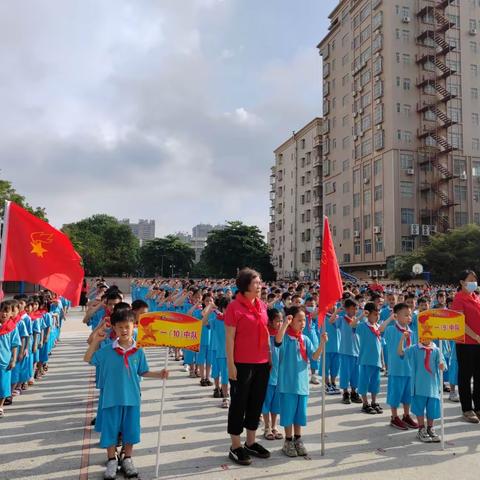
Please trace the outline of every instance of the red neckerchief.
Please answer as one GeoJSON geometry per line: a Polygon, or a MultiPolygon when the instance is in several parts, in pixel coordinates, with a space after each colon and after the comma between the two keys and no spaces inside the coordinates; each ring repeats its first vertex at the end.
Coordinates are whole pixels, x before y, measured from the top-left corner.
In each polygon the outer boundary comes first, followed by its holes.
{"type": "MultiPolygon", "coordinates": [[[[408,328],[404,328],[399,325],[398,322],[395,322],[395,326],[399,332],[400,331],[403,335],[403,333],[408,332],[409,332],[409,330],[408,328]]],[[[409,336],[406,340],[406,344],[408,348],[409,347],[411,346],[411,339],[409,336]]]]}
{"type": "Polygon", "coordinates": [[[294,339],[296,339],[299,345],[301,355],[304,361],[306,362],[308,361],[306,347],[304,342],[303,337],[301,332],[297,332],[290,326],[289,326],[286,332],[288,336],[294,339]]]}
{"type": "Polygon", "coordinates": [[[8,319],[6,322],[0,325],[0,335],[5,335],[15,330],[16,326],[15,321],[14,323],[13,319],[8,319]]]}
{"type": "Polygon", "coordinates": [[[420,349],[424,349],[425,351],[424,368],[425,366],[426,371],[433,375],[433,373],[430,367],[430,362],[431,354],[433,350],[433,346],[426,346],[420,343],[418,344],[420,349]]]}
{"type": "Polygon", "coordinates": [[[371,323],[367,321],[366,324],[367,326],[370,330],[377,338],[379,341],[381,338],[381,333],[378,328],[378,324],[376,323],[372,325],[371,323]]]}
{"type": "Polygon", "coordinates": [[[109,337],[110,339],[115,340],[117,337],[116,333],[112,327],[109,337]]]}
{"type": "Polygon", "coordinates": [[[215,313],[216,315],[216,319],[220,321],[224,321],[224,314],[217,310],[215,313]]]}
{"type": "Polygon", "coordinates": [[[349,325],[351,325],[353,321],[353,319],[345,314],[344,317],[344,318],[348,324],[349,325]]]}
{"type": "Polygon", "coordinates": [[[270,336],[276,336],[279,330],[280,329],[274,329],[273,327],[269,326],[268,327],[268,331],[270,336]]]}
{"type": "Polygon", "coordinates": [[[37,310],[38,311],[33,311],[30,315],[31,320],[34,321],[35,321],[41,318],[43,314],[37,310]]]}
{"type": "Polygon", "coordinates": [[[121,356],[123,356],[124,360],[125,367],[129,370],[129,364],[128,359],[131,355],[135,354],[138,350],[138,348],[134,347],[127,351],[126,351],[122,348],[119,346],[115,348],[114,347],[115,352],[121,356]]]}
{"type": "Polygon", "coordinates": [[[243,294],[239,293],[236,298],[243,305],[254,315],[257,321],[258,344],[258,348],[262,348],[263,345],[267,346],[269,342],[269,334],[267,326],[263,320],[261,305],[261,301],[257,298],[255,298],[253,303],[248,300],[243,294]]]}
{"type": "Polygon", "coordinates": [[[17,326],[21,319],[20,313],[19,312],[16,316],[11,319],[15,324],[15,326],[17,326]]]}
{"type": "Polygon", "coordinates": [[[308,330],[311,331],[311,327],[312,317],[311,313],[307,312],[306,313],[306,317],[308,330]]]}

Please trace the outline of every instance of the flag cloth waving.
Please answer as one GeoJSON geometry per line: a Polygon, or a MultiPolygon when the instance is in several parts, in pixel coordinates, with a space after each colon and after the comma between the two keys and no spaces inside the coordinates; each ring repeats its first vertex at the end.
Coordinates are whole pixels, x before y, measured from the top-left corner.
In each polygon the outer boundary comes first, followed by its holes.
{"type": "Polygon", "coordinates": [[[5,210],[0,261],[0,281],[24,281],[40,285],[70,300],[74,306],[78,305],[84,275],[84,271],[81,265],[81,258],[75,250],[67,236],[47,223],[28,212],[13,202],[7,202],[5,210]]]}
{"type": "Polygon", "coordinates": [[[319,311],[318,318],[319,326],[323,323],[326,312],[342,297],[343,287],[340,271],[333,243],[331,236],[327,217],[325,215],[324,219],[323,238],[321,262],[320,269],[320,282],[319,305],[319,311]]]}

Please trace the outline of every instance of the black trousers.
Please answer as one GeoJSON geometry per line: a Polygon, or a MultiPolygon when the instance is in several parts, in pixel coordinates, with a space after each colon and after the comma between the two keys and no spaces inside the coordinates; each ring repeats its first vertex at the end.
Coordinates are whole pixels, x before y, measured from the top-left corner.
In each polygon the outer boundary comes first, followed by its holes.
{"type": "Polygon", "coordinates": [[[253,364],[237,363],[237,380],[230,380],[230,391],[231,401],[228,416],[228,433],[232,435],[240,435],[244,428],[251,430],[257,430],[261,412],[265,397],[268,384],[270,369],[269,363],[257,364],[253,364]]]}
{"type": "Polygon", "coordinates": [[[456,348],[458,364],[458,387],[462,411],[464,412],[472,410],[480,411],[480,345],[471,345],[457,344],[456,348]],[[471,385],[473,377],[473,392],[471,385]]]}

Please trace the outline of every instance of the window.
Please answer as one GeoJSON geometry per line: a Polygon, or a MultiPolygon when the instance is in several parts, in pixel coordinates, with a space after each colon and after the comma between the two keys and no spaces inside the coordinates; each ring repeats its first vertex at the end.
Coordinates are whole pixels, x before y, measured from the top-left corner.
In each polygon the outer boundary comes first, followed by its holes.
{"type": "Polygon", "coordinates": [[[355,169],[353,172],[353,182],[354,184],[358,184],[360,180],[360,169],[355,169]]]}
{"type": "Polygon", "coordinates": [[[465,185],[455,185],[454,188],[454,198],[455,202],[460,202],[458,203],[466,202],[467,198],[467,186],[465,185]]]}
{"type": "Polygon", "coordinates": [[[364,190],[363,195],[363,200],[364,208],[368,209],[370,208],[371,200],[371,191],[369,190],[364,190]]]}
{"type": "Polygon", "coordinates": [[[362,142],[361,147],[361,155],[364,156],[368,155],[372,153],[372,142],[371,138],[369,138],[362,142]]]}
{"type": "Polygon", "coordinates": [[[478,138],[472,138],[472,150],[477,152],[480,151],[480,139],[478,138]]]}
{"type": "Polygon", "coordinates": [[[346,228],[348,229],[343,229],[343,240],[347,240],[350,239],[350,229],[346,228]]]}
{"type": "Polygon", "coordinates": [[[302,139],[301,142],[301,148],[304,149],[305,149],[305,139],[302,139]]]}
{"type": "Polygon", "coordinates": [[[343,182],[343,193],[349,193],[350,189],[349,184],[349,182],[345,182],[344,184],[343,182]]]}
{"type": "Polygon", "coordinates": [[[372,252],[372,243],[371,239],[366,239],[364,242],[364,253],[367,254],[371,254],[372,252]]]}
{"type": "Polygon", "coordinates": [[[349,168],[350,163],[348,159],[343,161],[342,168],[343,172],[347,171],[349,168]]]}
{"type": "Polygon", "coordinates": [[[377,125],[383,122],[383,104],[379,104],[375,106],[374,115],[374,121],[375,125],[377,125]]]}
{"type": "Polygon", "coordinates": [[[409,225],[414,223],[414,209],[408,208],[401,208],[401,223],[409,225]]]}
{"type": "Polygon", "coordinates": [[[400,165],[401,169],[405,170],[408,169],[412,169],[413,167],[414,158],[413,153],[405,152],[400,152],[400,165]]]}
{"type": "Polygon", "coordinates": [[[471,64],[470,68],[471,72],[471,75],[476,78],[477,76],[478,78],[478,65],[474,64],[471,64]]]}
{"type": "Polygon", "coordinates": [[[343,262],[346,263],[350,263],[351,260],[350,255],[350,254],[345,253],[344,255],[343,262]]]}
{"type": "Polygon", "coordinates": [[[370,229],[371,227],[371,215],[369,214],[367,214],[363,216],[363,224],[364,230],[370,229]]]}
{"type": "Polygon", "coordinates": [[[479,89],[477,88],[471,88],[471,97],[472,99],[477,100],[479,96],[479,89]]]}
{"type": "Polygon", "coordinates": [[[480,120],[479,113],[472,113],[472,121],[473,125],[478,126],[479,126],[479,118],[480,120]]]}
{"type": "Polygon", "coordinates": [[[411,86],[411,80],[408,78],[404,78],[403,81],[403,89],[406,90],[410,90],[411,86]]]}
{"type": "MultiPolygon", "coordinates": [[[[354,193],[353,196],[353,206],[354,208],[358,208],[360,205],[360,193],[354,193]]],[[[480,166],[479,168],[479,176],[480,174],[480,166]]]]}
{"type": "Polygon", "coordinates": [[[478,53],[477,52],[477,42],[473,41],[470,41],[469,44],[470,48],[470,52],[474,54],[478,53]]]}
{"type": "Polygon", "coordinates": [[[460,227],[467,224],[468,222],[468,213],[466,212],[455,212],[455,225],[456,227],[460,227]]]}
{"type": "Polygon", "coordinates": [[[378,75],[382,72],[383,68],[383,58],[380,56],[375,59],[373,63],[373,71],[374,75],[378,75]]]}
{"type": "Polygon", "coordinates": [[[356,240],[355,242],[354,240],[354,255],[360,255],[361,253],[361,246],[360,241],[356,240]]]}
{"type": "Polygon", "coordinates": [[[374,200],[377,201],[382,199],[383,197],[383,185],[376,185],[374,191],[374,200]]]}
{"type": "Polygon", "coordinates": [[[374,133],[374,147],[376,151],[380,150],[384,148],[385,140],[385,132],[383,129],[374,133]]]}
{"type": "Polygon", "coordinates": [[[374,174],[375,176],[379,175],[382,171],[382,160],[380,159],[378,159],[374,161],[374,174]]]}
{"type": "Polygon", "coordinates": [[[469,27],[471,30],[475,30],[477,27],[477,23],[476,19],[469,19],[469,27]]]}
{"type": "Polygon", "coordinates": [[[350,205],[345,205],[347,206],[343,206],[343,216],[349,216],[350,214],[350,205]]]}
{"type": "Polygon", "coordinates": [[[379,81],[376,81],[374,85],[374,99],[381,98],[379,97],[383,96],[383,83],[380,79],[379,81]]]}
{"type": "Polygon", "coordinates": [[[400,194],[402,198],[413,198],[414,196],[414,184],[413,182],[405,181],[401,181],[400,184],[400,194]]]}
{"type": "Polygon", "coordinates": [[[462,158],[454,158],[453,161],[453,166],[454,174],[457,175],[462,175],[466,173],[467,168],[466,164],[466,160],[462,158]]]}
{"type": "Polygon", "coordinates": [[[374,226],[377,226],[382,227],[383,225],[383,212],[379,211],[381,212],[375,212],[374,215],[374,226]]]}
{"type": "Polygon", "coordinates": [[[360,219],[359,217],[355,217],[353,220],[353,229],[356,231],[360,231],[360,219]]]}
{"type": "Polygon", "coordinates": [[[412,252],[414,249],[414,241],[411,237],[407,236],[402,236],[401,239],[401,251],[404,253],[412,252]]]}
{"type": "Polygon", "coordinates": [[[350,140],[350,136],[349,136],[342,138],[342,148],[345,149],[349,146],[350,140]]]}
{"type": "Polygon", "coordinates": [[[377,237],[375,240],[375,251],[376,253],[380,253],[383,252],[383,238],[381,237],[377,237]]]}
{"type": "Polygon", "coordinates": [[[480,161],[472,161],[472,175],[476,177],[480,177],[480,161]]]}
{"type": "Polygon", "coordinates": [[[403,29],[402,32],[402,41],[404,42],[408,42],[410,39],[410,31],[406,29],[403,29]]]}
{"type": "Polygon", "coordinates": [[[404,65],[410,65],[411,63],[411,58],[410,54],[402,54],[402,60],[404,65]]]}

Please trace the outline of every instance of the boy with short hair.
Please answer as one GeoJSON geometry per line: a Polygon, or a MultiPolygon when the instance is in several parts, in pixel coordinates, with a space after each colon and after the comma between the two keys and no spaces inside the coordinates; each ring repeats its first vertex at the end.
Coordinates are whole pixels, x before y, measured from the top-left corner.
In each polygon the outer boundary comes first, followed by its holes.
{"type": "Polygon", "coordinates": [[[84,357],[84,361],[99,368],[103,388],[102,403],[102,429],[100,441],[100,446],[107,449],[108,460],[104,480],[116,479],[119,462],[117,455],[116,446],[119,434],[122,433],[124,457],[120,459],[122,468],[127,478],[137,478],[138,473],[132,462],[133,445],[140,442],[140,407],[141,403],[140,382],[140,377],[146,377],[164,379],[168,378],[168,371],[164,369],[156,372],[150,372],[144,350],[137,347],[133,335],[135,315],[131,310],[120,309],[112,314],[110,321],[117,337],[113,344],[100,349],[100,344],[105,338],[105,331],[101,329],[96,330],[91,343],[84,357]]]}

